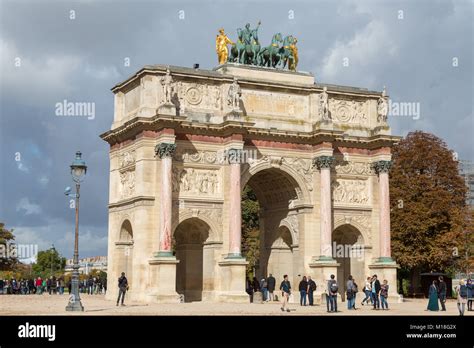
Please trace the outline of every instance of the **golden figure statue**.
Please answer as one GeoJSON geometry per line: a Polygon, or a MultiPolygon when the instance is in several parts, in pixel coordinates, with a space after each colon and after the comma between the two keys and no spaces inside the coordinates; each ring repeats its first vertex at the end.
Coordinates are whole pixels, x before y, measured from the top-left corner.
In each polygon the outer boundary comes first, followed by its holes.
{"type": "Polygon", "coordinates": [[[216,51],[218,58],[219,65],[220,64],[224,64],[227,62],[228,58],[228,50],[227,45],[229,44],[233,45],[234,43],[229,39],[225,33],[223,28],[219,29],[219,35],[217,35],[216,40],[216,51]]]}
{"type": "Polygon", "coordinates": [[[293,58],[293,60],[290,67],[289,67],[291,71],[296,71],[296,69],[298,62],[298,49],[296,46],[297,40],[298,39],[294,38],[292,43],[290,44],[290,48],[292,52],[293,58]]]}

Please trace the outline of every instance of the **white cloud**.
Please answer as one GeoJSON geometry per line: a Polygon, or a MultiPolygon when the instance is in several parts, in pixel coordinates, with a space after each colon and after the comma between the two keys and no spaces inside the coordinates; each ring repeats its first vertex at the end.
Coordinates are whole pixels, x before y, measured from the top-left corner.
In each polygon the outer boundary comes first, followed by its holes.
{"type": "Polygon", "coordinates": [[[38,204],[30,203],[28,198],[26,197],[22,197],[16,207],[16,211],[19,212],[23,210],[25,215],[40,214],[41,212],[41,208],[38,204]]]}
{"type": "Polygon", "coordinates": [[[49,182],[49,178],[48,177],[43,175],[43,177],[42,175],[39,179],[38,177],[38,181],[42,186],[46,186],[49,182]]]}

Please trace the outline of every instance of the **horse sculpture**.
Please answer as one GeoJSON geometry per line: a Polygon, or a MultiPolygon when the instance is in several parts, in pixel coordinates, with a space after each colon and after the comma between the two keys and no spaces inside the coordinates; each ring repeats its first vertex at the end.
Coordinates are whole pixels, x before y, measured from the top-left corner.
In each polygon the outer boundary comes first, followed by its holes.
{"type": "Polygon", "coordinates": [[[292,67],[294,64],[295,57],[293,57],[293,52],[291,48],[291,46],[294,42],[295,40],[293,36],[289,35],[284,38],[282,47],[280,48],[281,66],[280,66],[283,70],[288,62],[288,67],[292,67]]]}
{"type": "Polygon", "coordinates": [[[278,34],[273,35],[272,40],[270,45],[262,48],[258,54],[257,59],[257,65],[271,67],[275,68],[278,64],[280,60],[280,52],[281,46],[279,45],[283,42],[281,33],[276,33],[278,34]]]}

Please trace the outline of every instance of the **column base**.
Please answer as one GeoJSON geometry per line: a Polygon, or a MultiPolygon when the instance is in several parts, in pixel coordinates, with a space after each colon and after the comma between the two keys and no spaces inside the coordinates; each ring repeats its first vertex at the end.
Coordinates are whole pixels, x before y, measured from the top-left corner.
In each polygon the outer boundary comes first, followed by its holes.
{"type": "MultiPolygon", "coordinates": [[[[314,294],[314,300],[315,304],[325,305],[326,301],[326,297],[327,283],[333,273],[337,278],[337,269],[340,264],[334,259],[330,256],[319,256],[312,261],[309,265],[311,269],[312,273],[311,275],[313,280],[316,282],[317,288],[316,292],[314,294]]],[[[338,282],[339,287],[341,287],[341,280],[336,279],[338,282]]],[[[338,293],[338,302],[342,301],[338,293]]]]}
{"type": "MultiPolygon", "coordinates": [[[[163,252],[156,253],[154,258],[148,260],[149,265],[150,283],[149,291],[146,296],[146,302],[151,303],[180,303],[180,297],[176,290],[176,265],[180,262],[173,256],[163,256],[163,252]]],[[[165,255],[169,255],[167,252],[165,255]]]]}
{"type": "Polygon", "coordinates": [[[65,309],[66,311],[71,312],[83,312],[84,310],[84,308],[79,298],[79,301],[69,302],[65,309]]]}
{"type": "Polygon", "coordinates": [[[216,299],[221,302],[248,303],[250,302],[249,296],[245,291],[246,270],[246,266],[248,263],[245,259],[234,254],[235,255],[229,255],[222,261],[218,263],[220,267],[221,277],[221,291],[216,293],[216,299]]]}
{"type": "Polygon", "coordinates": [[[403,295],[398,294],[397,279],[397,270],[399,266],[392,258],[388,257],[382,257],[377,259],[376,259],[374,263],[368,266],[372,273],[377,275],[377,277],[381,284],[383,283],[383,280],[387,280],[389,287],[388,297],[388,301],[402,303],[403,301],[403,295]]]}

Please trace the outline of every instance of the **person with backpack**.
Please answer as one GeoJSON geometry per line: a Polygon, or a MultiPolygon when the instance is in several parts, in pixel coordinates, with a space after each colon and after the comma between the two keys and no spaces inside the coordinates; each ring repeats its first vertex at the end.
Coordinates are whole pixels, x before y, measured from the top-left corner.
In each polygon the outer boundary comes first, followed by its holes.
{"type": "Polygon", "coordinates": [[[117,301],[117,305],[118,307],[119,303],[121,297],[121,305],[124,306],[124,300],[125,294],[129,287],[128,285],[128,281],[126,277],[124,271],[123,273],[122,271],[121,276],[118,280],[119,293],[117,301]]]}
{"type": "Polygon", "coordinates": [[[380,298],[382,310],[386,309],[387,311],[388,309],[388,304],[387,300],[388,296],[388,292],[389,288],[388,282],[386,279],[383,281],[383,285],[382,283],[380,293],[380,298]]]}
{"type": "Polygon", "coordinates": [[[268,286],[267,282],[265,278],[262,278],[260,284],[261,289],[262,293],[262,299],[263,301],[267,301],[268,293],[268,286]]]}
{"type": "Polygon", "coordinates": [[[347,306],[348,310],[352,310],[354,307],[355,297],[354,299],[353,285],[354,287],[353,279],[352,275],[349,275],[348,280],[346,284],[346,292],[347,306]]]}
{"type": "Polygon", "coordinates": [[[355,306],[356,302],[356,298],[358,290],[358,286],[356,282],[355,278],[351,279],[353,280],[353,288],[352,286],[353,294],[353,307],[352,307],[355,311],[357,308],[355,306]]]}
{"type": "Polygon", "coordinates": [[[337,299],[338,285],[334,274],[331,274],[330,279],[327,284],[327,296],[328,308],[328,312],[337,312],[337,299]]]}
{"type": "Polygon", "coordinates": [[[268,298],[267,300],[269,301],[273,301],[275,300],[273,291],[274,293],[276,282],[276,280],[270,272],[269,278],[268,276],[267,280],[268,298]]]}
{"type": "Polygon", "coordinates": [[[446,311],[446,309],[445,305],[446,301],[447,287],[445,282],[443,276],[441,276],[437,279],[439,279],[438,294],[439,300],[442,308],[441,311],[446,311]]]}
{"type": "Polygon", "coordinates": [[[376,274],[374,274],[371,281],[371,291],[373,306],[373,310],[377,310],[380,309],[380,304],[379,295],[381,288],[381,286],[376,274]]]}
{"type": "Polygon", "coordinates": [[[312,306],[314,305],[314,291],[316,291],[317,287],[315,282],[311,279],[311,276],[308,276],[308,297],[309,305],[312,306]]]}
{"type": "Polygon", "coordinates": [[[457,305],[460,316],[464,316],[465,308],[467,301],[467,287],[465,283],[464,279],[461,279],[459,284],[456,288],[457,300],[457,305]]]}
{"type": "Polygon", "coordinates": [[[303,278],[300,282],[299,284],[300,298],[300,306],[306,306],[306,297],[308,289],[308,283],[305,275],[303,278]]]}
{"type": "Polygon", "coordinates": [[[284,311],[290,312],[290,310],[288,307],[288,300],[291,293],[291,285],[288,279],[288,275],[284,275],[284,279],[281,284],[280,287],[281,292],[282,290],[282,305],[281,310],[284,311]]]}

